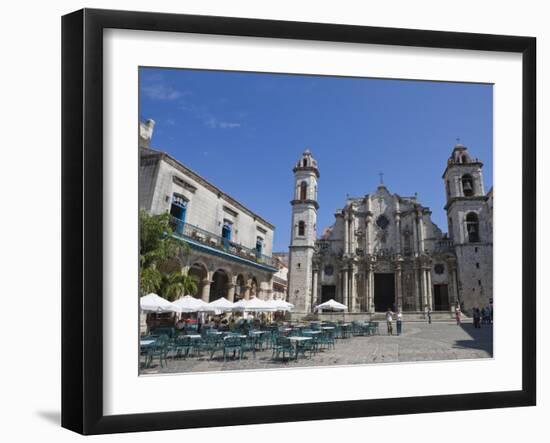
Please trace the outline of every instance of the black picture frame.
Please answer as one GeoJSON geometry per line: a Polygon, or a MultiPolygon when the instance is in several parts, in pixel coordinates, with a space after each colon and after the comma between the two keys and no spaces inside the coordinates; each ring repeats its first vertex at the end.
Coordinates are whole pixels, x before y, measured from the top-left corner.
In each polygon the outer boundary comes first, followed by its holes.
{"type": "Polygon", "coordinates": [[[62,426],[82,434],[95,434],[282,422],[525,406],[536,405],[536,302],[536,38],[525,37],[402,29],[206,16],[85,9],[63,16],[62,21],[62,426]],[[102,276],[103,256],[103,150],[102,146],[103,128],[103,31],[108,28],[307,40],[509,52],[522,54],[523,83],[522,112],[522,193],[523,197],[522,218],[522,389],[515,391],[363,400],[183,411],[106,416],[103,412],[102,276]]]}

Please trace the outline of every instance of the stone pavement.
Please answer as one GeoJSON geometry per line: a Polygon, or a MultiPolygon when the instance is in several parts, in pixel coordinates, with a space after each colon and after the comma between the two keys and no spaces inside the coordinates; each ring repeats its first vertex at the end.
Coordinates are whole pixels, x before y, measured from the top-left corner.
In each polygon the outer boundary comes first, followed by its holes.
{"type": "MultiPolygon", "coordinates": [[[[149,369],[141,369],[141,374],[149,374],[261,369],[343,365],[419,361],[491,358],[493,351],[493,326],[483,325],[481,329],[475,329],[471,323],[463,323],[461,327],[451,322],[440,322],[429,324],[417,322],[404,323],[402,336],[386,336],[386,322],[380,322],[380,336],[360,336],[337,340],[335,349],[325,350],[306,358],[301,357],[296,361],[275,361],[271,359],[272,351],[268,350],[256,353],[256,359],[249,353],[241,360],[227,360],[224,364],[222,353],[217,353],[211,361],[205,356],[168,360],[168,367],[160,368],[157,359],[149,369]]],[[[393,329],[395,334],[396,329],[394,321],[393,329]]]]}

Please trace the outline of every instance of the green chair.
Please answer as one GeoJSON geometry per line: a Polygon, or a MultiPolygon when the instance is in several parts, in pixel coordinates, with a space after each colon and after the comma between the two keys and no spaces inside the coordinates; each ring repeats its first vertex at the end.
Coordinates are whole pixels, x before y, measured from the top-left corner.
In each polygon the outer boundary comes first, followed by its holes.
{"type": "Polygon", "coordinates": [[[315,351],[315,347],[314,340],[312,339],[310,340],[298,341],[296,343],[295,356],[296,360],[298,359],[298,355],[302,354],[305,358],[306,357],[306,353],[309,352],[310,356],[311,359],[315,351]]]}
{"type": "Polygon", "coordinates": [[[243,355],[247,352],[251,352],[254,360],[256,357],[256,348],[258,345],[258,337],[248,336],[247,338],[243,339],[241,339],[241,356],[243,355]]]}
{"type": "Polygon", "coordinates": [[[233,359],[238,354],[240,361],[242,357],[241,344],[241,338],[236,336],[228,336],[223,339],[223,357],[225,362],[228,354],[233,353],[233,359]]]}
{"type": "Polygon", "coordinates": [[[168,341],[159,339],[154,343],[146,347],[146,352],[145,367],[148,368],[150,367],[155,358],[158,358],[161,369],[163,366],[163,362],[168,366],[167,356],[168,350],[168,341]]]}
{"type": "Polygon", "coordinates": [[[212,360],[216,352],[223,351],[223,340],[216,335],[206,335],[201,341],[199,351],[199,356],[203,351],[209,355],[209,359],[212,360]]]}
{"type": "Polygon", "coordinates": [[[295,354],[295,350],[290,341],[287,337],[282,336],[278,336],[274,345],[272,349],[272,360],[278,359],[280,354],[282,354],[283,361],[285,358],[286,353],[290,359],[295,354]]]}

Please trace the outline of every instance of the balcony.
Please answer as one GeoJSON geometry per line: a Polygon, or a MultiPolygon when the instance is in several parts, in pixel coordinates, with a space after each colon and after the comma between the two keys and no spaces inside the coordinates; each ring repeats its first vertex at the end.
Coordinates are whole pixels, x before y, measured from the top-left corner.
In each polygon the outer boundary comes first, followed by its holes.
{"type": "Polygon", "coordinates": [[[454,244],[452,240],[448,239],[443,239],[436,242],[435,247],[436,252],[453,252],[454,250],[454,244]]]}
{"type": "Polygon", "coordinates": [[[272,268],[276,268],[276,260],[272,257],[263,255],[258,251],[230,241],[210,232],[172,217],[170,221],[170,225],[173,231],[173,236],[182,239],[188,239],[200,244],[243,259],[262,265],[268,266],[272,268]]]}

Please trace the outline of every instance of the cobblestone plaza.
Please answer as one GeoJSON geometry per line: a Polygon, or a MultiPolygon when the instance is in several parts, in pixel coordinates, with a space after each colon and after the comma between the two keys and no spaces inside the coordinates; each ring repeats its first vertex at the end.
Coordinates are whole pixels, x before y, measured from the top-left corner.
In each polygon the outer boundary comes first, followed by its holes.
{"type": "Polygon", "coordinates": [[[467,322],[459,326],[451,322],[437,322],[430,324],[419,322],[403,323],[403,333],[399,336],[387,336],[385,323],[380,322],[380,335],[368,336],[358,336],[336,340],[335,348],[322,351],[307,357],[300,356],[298,360],[290,359],[272,359],[272,350],[257,351],[255,360],[250,352],[241,359],[228,359],[224,362],[222,353],[217,353],[211,361],[207,355],[176,359],[168,357],[168,364],[161,368],[157,360],[148,368],[142,368],[140,372],[143,375],[152,374],[241,370],[270,369],[362,364],[392,363],[401,362],[454,360],[488,358],[493,357],[493,328],[488,324],[476,330],[471,322],[467,322]]]}

